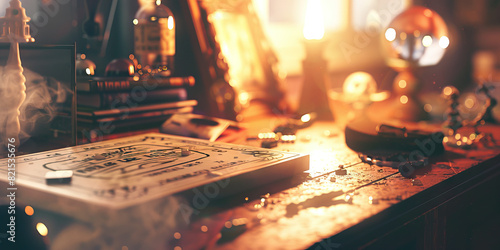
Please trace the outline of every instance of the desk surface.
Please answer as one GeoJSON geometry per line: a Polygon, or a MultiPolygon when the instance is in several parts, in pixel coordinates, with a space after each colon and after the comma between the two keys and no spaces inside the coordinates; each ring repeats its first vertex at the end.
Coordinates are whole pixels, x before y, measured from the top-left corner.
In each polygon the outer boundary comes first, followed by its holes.
{"type": "MultiPolygon", "coordinates": [[[[213,243],[219,232],[223,229],[222,239],[213,247],[217,249],[302,249],[314,246],[320,249],[339,248],[350,246],[363,247],[363,236],[368,243],[371,237],[377,237],[377,230],[390,231],[398,219],[409,221],[437,206],[453,196],[457,185],[464,183],[481,173],[488,172],[487,176],[499,175],[500,170],[499,159],[500,148],[484,148],[477,150],[448,149],[444,154],[431,160],[431,165],[420,170],[414,179],[403,178],[395,169],[361,163],[356,153],[345,146],[343,133],[331,123],[321,122],[298,132],[296,144],[279,144],[278,150],[288,150],[310,154],[310,176],[298,184],[294,184],[291,180],[252,192],[247,196],[243,195],[233,197],[234,206],[227,208],[213,200],[213,207],[207,218],[203,216],[186,230],[179,231],[181,239],[172,241],[173,245],[190,248],[199,246],[198,240],[211,235],[213,243]],[[240,223],[245,222],[246,231],[234,238],[225,236],[232,230],[223,227],[232,225],[226,221],[233,221],[240,223]],[[337,171],[340,165],[344,166],[346,173],[337,171]],[[275,188],[280,185],[284,189],[276,192],[275,188]]],[[[253,130],[266,126],[256,125],[253,130]]],[[[271,123],[275,121],[265,121],[271,123]]]]}
{"type": "MultiPolygon", "coordinates": [[[[310,154],[310,176],[299,176],[233,196],[219,199],[213,190],[189,190],[182,196],[167,197],[148,204],[116,213],[93,215],[94,211],[88,211],[89,221],[81,222],[68,216],[60,216],[50,212],[39,211],[35,213],[34,220],[44,221],[48,225],[50,242],[53,249],[89,249],[93,247],[115,249],[150,249],[154,247],[160,249],[302,249],[306,248],[323,249],[362,247],[416,218],[486,180],[500,176],[500,147],[484,148],[477,150],[448,149],[444,154],[431,160],[431,165],[422,169],[414,179],[403,178],[395,169],[361,163],[356,153],[346,147],[343,134],[333,123],[317,122],[311,127],[298,131],[296,143],[281,143],[276,149],[310,154]],[[342,164],[345,172],[338,170],[342,164]]],[[[283,121],[276,119],[268,119],[250,125],[247,135],[269,131],[283,121]]],[[[232,142],[259,146],[259,141],[248,141],[239,133],[232,142]]],[[[483,127],[495,133],[498,141],[498,127],[483,127]]]]}

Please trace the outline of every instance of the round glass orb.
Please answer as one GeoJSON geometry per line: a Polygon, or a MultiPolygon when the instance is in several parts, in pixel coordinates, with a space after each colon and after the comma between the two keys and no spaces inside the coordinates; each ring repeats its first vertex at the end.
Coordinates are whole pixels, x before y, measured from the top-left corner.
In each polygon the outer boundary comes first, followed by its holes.
{"type": "Polygon", "coordinates": [[[421,6],[413,6],[401,13],[393,19],[383,33],[382,44],[388,65],[393,68],[400,71],[405,69],[419,67],[435,65],[440,61],[450,43],[447,26],[439,14],[432,10],[421,6]]]}
{"type": "Polygon", "coordinates": [[[135,68],[133,63],[131,60],[125,59],[115,59],[108,64],[105,70],[105,75],[109,77],[126,77],[133,76],[135,72],[135,68]]]}
{"type": "Polygon", "coordinates": [[[377,91],[377,84],[371,75],[365,72],[354,72],[347,77],[344,82],[343,87],[343,92],[347,98],[352,98],[353,101],[358,101],[363,100],[370,99],[369,96],[377,91]]]}
{"type": "Polygon", "coordinates": [[[92,60],[86,58],[86,57],[83,53],[82,55],[78,55],[75,65],[76,67],[76,75],[79,76],[91,76],[95,75],[96,65],[92,60]]]}

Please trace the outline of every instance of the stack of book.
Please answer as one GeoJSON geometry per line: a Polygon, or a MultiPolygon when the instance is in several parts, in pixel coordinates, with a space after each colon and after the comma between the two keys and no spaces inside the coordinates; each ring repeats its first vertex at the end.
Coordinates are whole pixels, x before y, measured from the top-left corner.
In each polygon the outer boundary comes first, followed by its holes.
{"type": "Polygon", "coordinates": [[[194,77],[166,77],[152,78],[145,80],[141,80],[131,77],[94,77],[87,81],[81,81],[77,82],[77,125],[80,132],[96,130],[103,130],[102,133],[108,133],[121,132],[134,129],[144,129],[158,126],[173,114],[180,113],[191,113],[193,109],[197,104],[197,100],[188,100],[187,89],[193,86],[195,82],[194,77]]]}

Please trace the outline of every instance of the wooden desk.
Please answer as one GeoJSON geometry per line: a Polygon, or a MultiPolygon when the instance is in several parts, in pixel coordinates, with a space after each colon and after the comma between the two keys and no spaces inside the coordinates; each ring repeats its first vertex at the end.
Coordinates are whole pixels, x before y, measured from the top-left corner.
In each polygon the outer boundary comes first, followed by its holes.
{"type": "MultiPolygon", "coordinates": [[[[500,245],[498,234],[500,230],[500,147],[477,150],[451,150],[431,161],[431,166],[427,167],[414,179],[405,178],[392,168],[374,166],[359,162],[358,155],[345,146],[343,135],[332,123],[318,122],[311,127],[298,132],[296,143],[280,144],[278,149],[309,153],[311,174],[329,173],[316,178],[301,176],[251,190],[246,193],[224,198],[212,195],[201,198],[199,194],[205,190],[188,190],[181,196],[165,197],[140,206],[116,212],[100,213],[90,210],[86,212],[88,220],[81,221],[70,215],[64,215],[35,208],[35,213],[26,224],[27,228],[39,222],[45,223],[49,229],[49,235],[43,239],[54,249],[249,249],[335,249],[372,248],[376,249],[397,248],[409,249],[416,248],[482,248],[500,245]],[[336,172],[342,164],[347,173],[336,172]]],[[[270,130],[280,123],[280,119],[267,119],[248,128],[248,136],[270,130]]],[[[259,145],[259,141],[246,141],[244,135],[240,134],[234,142],[248,144],[259,145]]],[[[494,132],[499,140],[498,127],[485,128],[494,132]]],[[[23,237],[20,230],[18,237],[23,237]]]]}
{"type": "MultiPolygon", "coordinates": [[[[297,185],[285,182],[250,192],[249,196],[235,196],[229,201],[212,202],[209,217],[204,217],[190,226],[188,230],[180,231],[182,239],[172,241],[172,246],[180,246],[188,249],[199,246],[197,240],[213,231],[212,237],[216,237],[226,221],[237,219],[246,221],[246,231],[236,237],[221,244],[225,235],[213,249],[343,249],[364,248],[375,249],[400,248],[407,249],[492,247],[500,245],[498,236],[500,221],[500,147],[470,151],[453,149],[431,161],[431,166],[426,167],[413,179],[404,178],[392,168],[374,166],[359,162],[358,155],[345,146],[343,134],[330,123],[318,123],[300,132],[296,144],[281,144],[277,149],[309,153],[311,157],[310,170],[320,172],[330,172],[338,169],[342,163],[348,174],[344,175],[333,173],[316,178],[307,178],[297,185]],[[276,185],[285,187],[287,183],[289,187],[275,193],[276,185]],[[201,225],[209,228],[207,233],[200,232],[201,225]]],[[[231,231],[226,228],[223,232],[231,231]]]]}

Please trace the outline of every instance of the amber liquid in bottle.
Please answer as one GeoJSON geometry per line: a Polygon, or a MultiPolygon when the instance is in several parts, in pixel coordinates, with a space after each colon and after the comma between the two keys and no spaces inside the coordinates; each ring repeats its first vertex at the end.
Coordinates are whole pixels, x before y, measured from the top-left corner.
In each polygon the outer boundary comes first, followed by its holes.
{"type": "Polygon", "coordinates": [[[142,6],[138,11],[133,21],[134,25],[134,50],[139,62],[138,73],[142,75],[153,75],[158,74],[163,76],[167,76],[172,74],[174,67],[175,43],[175,21],[172,13],[169,8],[162,4],[160,0],[152,0],[142,6]]]}

